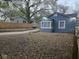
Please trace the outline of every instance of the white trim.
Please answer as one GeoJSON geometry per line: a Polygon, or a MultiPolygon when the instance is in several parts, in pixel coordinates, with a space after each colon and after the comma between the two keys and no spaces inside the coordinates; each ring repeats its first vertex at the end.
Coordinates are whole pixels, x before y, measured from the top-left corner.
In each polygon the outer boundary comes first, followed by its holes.
{"type": "Polygon", "coordinates": [[[46,29],[51,29],[52,27],[52,21],[42,21],[41,24],[41,28],[46,29]],[[48,27],[44,27],[43,24],[44,23],[46,22],[49,22],[50,24],[50,26],[48,27]]]}
{"type": "Polygon", "coordinates": [[[58,28],[61,29],[65,29],[66,21],[64,20],[59,20],[58,24],[58,28]],[[62,22],[64,22],[63,27],[60,26],[61,21],[62,22]]]}

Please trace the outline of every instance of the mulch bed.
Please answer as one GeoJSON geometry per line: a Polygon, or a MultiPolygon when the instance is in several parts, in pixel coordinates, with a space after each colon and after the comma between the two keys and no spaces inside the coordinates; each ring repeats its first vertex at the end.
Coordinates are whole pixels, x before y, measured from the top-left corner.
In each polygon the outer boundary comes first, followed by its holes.
{"type": "Polygon", "coordinates": [[[9,58],[7,58],[10,59],[10,58],[13,59],[72,59],[73,49],[73,44],[74,38],[73,40],[74,35],[71,33],[48,33],[39,32],[35,33],[24,34],[14,35],[10,35],[0,36],[0,52],[1,54],[5,54],[8,55],[9,58]]]}

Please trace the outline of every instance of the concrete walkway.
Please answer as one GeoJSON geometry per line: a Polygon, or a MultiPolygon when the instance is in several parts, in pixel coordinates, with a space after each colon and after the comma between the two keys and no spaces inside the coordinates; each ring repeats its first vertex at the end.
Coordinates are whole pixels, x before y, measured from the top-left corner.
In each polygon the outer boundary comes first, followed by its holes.
{"type": "Polygon", "coordinates": [[[33,29],[35,30],[30,30],[17,32],[6,32],[0,33],[0,35],[10,35],[19,34],[23,34],[27,33],[36,32],[40,30],[38,29],[33,29]]]}

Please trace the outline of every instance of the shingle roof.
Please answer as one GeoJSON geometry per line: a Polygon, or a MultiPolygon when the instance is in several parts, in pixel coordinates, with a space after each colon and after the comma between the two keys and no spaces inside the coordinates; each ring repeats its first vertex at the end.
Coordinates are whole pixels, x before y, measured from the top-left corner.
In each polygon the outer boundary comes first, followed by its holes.
{"type": "Polygon", "coordinates": [[[54,14],[58,14],[66,17],[77,17],[77,13],[67,14],[60,13],[58,12],[54,12],[54,13],[46,17],[48,17],[48,18],[54,15],[54,14]]]}
{"type": "Polygon", "coordinates": [[[71,17],[77,17],[77,13],[72,13],[74,14],[65,14],[66,16],[71,17]]]}

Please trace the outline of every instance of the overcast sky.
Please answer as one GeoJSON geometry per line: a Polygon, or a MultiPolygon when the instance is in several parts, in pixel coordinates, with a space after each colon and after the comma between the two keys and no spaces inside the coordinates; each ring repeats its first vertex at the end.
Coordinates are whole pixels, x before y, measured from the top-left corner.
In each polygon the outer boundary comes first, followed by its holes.
{"type": "Polygon", "coordinates": [[[60,4],[64,5],[69,6],[70,11],[73,12],[71,11],[77,9],[75,8],[77,3],[79,3],[79,1],[77,0],[58,0],[58,4],[60,4]]]}
{"type": "Polygon", "coordinates": [[[79,1],[77,0],[58,0],[58,3],[61,4],[71,6],[75,6],[75,3],[79,1]]]}

